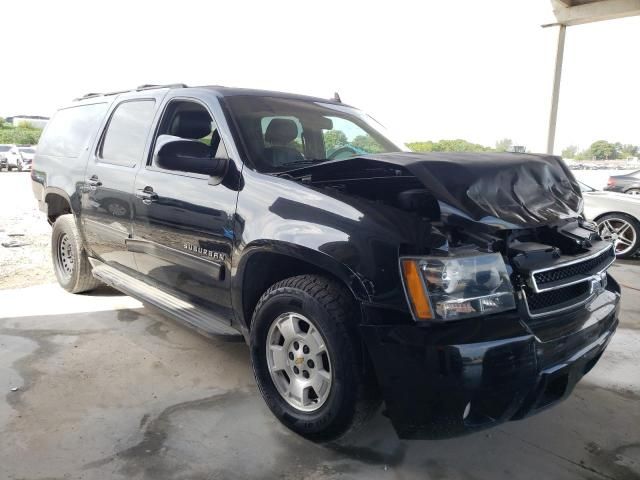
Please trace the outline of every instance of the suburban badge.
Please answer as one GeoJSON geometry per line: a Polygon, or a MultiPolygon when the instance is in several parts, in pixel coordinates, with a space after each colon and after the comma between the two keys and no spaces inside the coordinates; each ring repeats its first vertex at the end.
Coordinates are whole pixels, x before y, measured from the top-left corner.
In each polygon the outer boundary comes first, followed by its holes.
{"type": "Polygon", "coordinates": [[[184,243],[183,248],[192,252],[207,256],[215,260],[224,261],[226,257],[225,253],[217,252],[194,245],[190,243],[184,243]]]}

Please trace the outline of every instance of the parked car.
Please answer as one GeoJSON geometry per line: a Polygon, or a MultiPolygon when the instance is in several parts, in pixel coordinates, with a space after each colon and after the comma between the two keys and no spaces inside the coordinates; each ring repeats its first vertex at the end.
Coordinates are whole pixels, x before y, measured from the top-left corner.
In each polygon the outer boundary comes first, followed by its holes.
{"type": "Polygon", "coordinates": [[[518,153],[410,153],[369,116],[338,101],[281,93],[220,87],[146,86],[125,93],[87,95],[59,110],[43,132],[31,176],[34,193],[52,228],[53,266],[60,286],[73,293],[88,291],[103,282],[159,308],[206,334],[243,337],[249,346],[254,374],[261,394],[274,415],[291,430],[317,441],[333,440],[363,421],[384,400],[389,418],[401,438],[441,438],[464,434],[534,414],[561,401],[597,362],[617,328],[621,288],[607,272],[616,255],[611,241],[603,240],[593,223],[583,220],[580,187],[559,157],[518,153]],[[347,142],[332,156],[324,140],[328,133],[347,142]]]}
{"type": "Polygon", "coordinates": [[[7,169],[7,171],[15,170],[22,171],[31,169],[31,164],[33,161],[33,153],[36,151],[30,147],[19,147],[15,145],[0,145],[0,166],[7,169]],[[28,148],[26,149],[32,153],[26,155],[22,152],[23,148],[28,148]]]}
{"type": "Polygon", "coordinates": [[[0,147],[0,165],[8,171],[17,170],[21,162],[21,156],[17,146],[13,144],[2,144],[0,147]]]}
{"type": "Polygon", "coordinates": [[[27,170],[31,169],[36,150],[34,146],[19,146],[18,149],[21,158],[20,159],[17,169],[20,171],[27,170]]]}
{"type": "Polygon", "coordinates": [[[610,176],[604,189],[606,191],[617,192],[634,195],[640,195],[640,170],[623,175],[610,176]]]}
{"type": "Polygon", "coordinates": [[[10,150],[12,146],[13,145],[0,144],[0,171],[7,167],[8,162],[7,158],[7,154],[10,150]]]}
{"type": "Polygon", "coordinates": [[[615,245],[616,255],[620,258],[630,258],[636,255],[640,249],[640,197],[611,192],[599,191],[579,181],[584,200],[584,211],[586,218],[596,222],[600,235],[603,239],[612,241],[615,245]]]}

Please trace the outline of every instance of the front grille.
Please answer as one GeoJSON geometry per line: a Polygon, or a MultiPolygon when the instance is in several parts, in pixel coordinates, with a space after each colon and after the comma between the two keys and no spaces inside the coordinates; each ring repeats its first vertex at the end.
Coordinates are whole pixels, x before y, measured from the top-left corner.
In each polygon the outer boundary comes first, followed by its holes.
{"type": "Polygon", "coordinates": [[[565,306],[578,303],[590,294],[590,281],[585,281],[576,284],[547,291],[540,293],[535,293],[531,292],[526,294],[529,311],[534,314],[547,310],[552,310],[562,308],[565,306]]]}
{"type": "Polygon", "coordinates": [[[545,285],[554,284],[558,282],[582,275],[591,275],[601,271],[614,259],[615,255],[613,248],[608,248],[599,255],[591,259],[565,266],[561,266],[555,269],[537,273],[534,274],[534,279],[536,284],[539,289],[545,287],[545,285]]]}

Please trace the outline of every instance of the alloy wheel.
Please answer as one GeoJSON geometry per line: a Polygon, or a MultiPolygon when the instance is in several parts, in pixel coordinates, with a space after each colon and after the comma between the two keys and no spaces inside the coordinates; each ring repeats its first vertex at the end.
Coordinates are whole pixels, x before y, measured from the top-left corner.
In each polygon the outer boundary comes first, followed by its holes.
{"type": "Polygon", "coordinates": [[[272,324],[267,335],[266,355],[269,372],[278,392],[287,403],[300,411],[311,412],[318,410],[327,400],[331,391],[333,377],[330,357],[325,340],[317,328],[310,319],[298,313],[286,312],[277,317],[272,324]]]}
{"type": "Polygon", "coordinates": [[[620,218],[607,218],[598,224],[599,232],[602,238],[613,242],[615,247],[616,255],[623,255],[629,252],[633,248],[636,243],[637,236],[637,232],[629,222],[620,218]]]}

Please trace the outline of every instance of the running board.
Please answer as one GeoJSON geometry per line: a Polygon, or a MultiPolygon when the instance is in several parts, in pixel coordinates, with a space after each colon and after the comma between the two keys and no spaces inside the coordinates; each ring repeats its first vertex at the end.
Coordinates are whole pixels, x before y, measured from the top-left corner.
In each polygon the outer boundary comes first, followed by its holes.
{"type": "Polygon", "coordinates": [[[139,300],[150,304],[158,308],[170,316],[184,322],[208,335],[241,336],[239,332],[223,321],[216,318],[214,314],[166,292],[102,263],[94,262],[95,264],[92,271],[93,276],[106,284],[139,300]]]}

